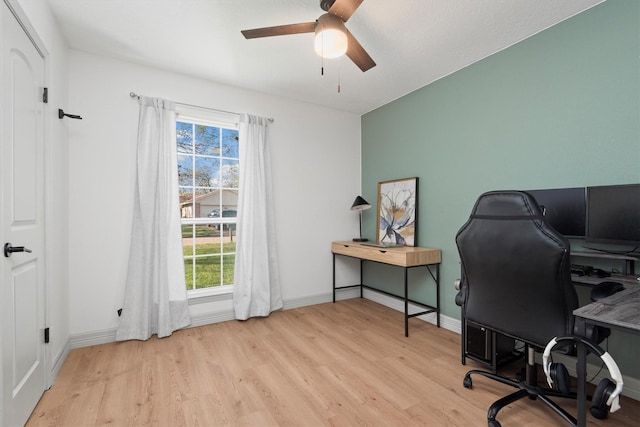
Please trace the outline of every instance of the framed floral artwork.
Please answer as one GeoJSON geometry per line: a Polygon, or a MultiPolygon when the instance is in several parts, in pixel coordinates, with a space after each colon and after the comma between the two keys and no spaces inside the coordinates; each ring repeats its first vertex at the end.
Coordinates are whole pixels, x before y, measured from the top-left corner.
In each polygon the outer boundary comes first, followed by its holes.
{"type": "Polygon", "coordinates": [[[378,182],[378,208],[377,231],[377,241],[380,243],[391,244],[401,244],[407,246],[417,246],[417,218],[418,196],[418,177],[378,182]]]}

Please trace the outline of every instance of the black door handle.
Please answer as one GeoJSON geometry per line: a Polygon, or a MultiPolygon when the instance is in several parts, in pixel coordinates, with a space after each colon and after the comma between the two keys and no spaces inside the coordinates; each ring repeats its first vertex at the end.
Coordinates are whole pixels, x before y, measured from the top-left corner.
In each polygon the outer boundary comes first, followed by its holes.
{"type": "Polygon", "coordinates": [[[15,246],[14,248],[10,242],[6,242],[4,246],[4,256],[6,257],[10,257],[12,253],[17,252],[25,252],[30,253],[33,251],[23,246],[15,246]]]}

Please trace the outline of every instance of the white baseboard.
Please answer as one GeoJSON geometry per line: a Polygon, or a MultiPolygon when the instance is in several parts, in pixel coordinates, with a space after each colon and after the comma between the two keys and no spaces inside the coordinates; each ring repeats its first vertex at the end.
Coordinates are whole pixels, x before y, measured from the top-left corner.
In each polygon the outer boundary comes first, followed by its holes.
{"type": "MultiPolygon", "coordinates": [[[[117,328],[72,335],[67,344],[67,354],[70,349],[73,349],[115,342],[117,328]]],[[[196,327],[228,321],[235,319],[233,310],[227,310],[216,312],[203,314],[192,316],[190,327],[196,327]]],[[[327,293],[318,295],[301,298],[287,300],[283,302],[283,310],[330,302],[332,301],[332,294],[327,293]]],[[[336,300],[354,298],[359,296],[359,289],[349,289],[349,290],[336,295],[336,300]]],[[[66,359],[66,353],[63,360],[66,359]]]]}
{"type": "MultiPolygon", "coordinates": [[[[87,333],[72,335],[69,340],[68,347],[73,349],[116,342],[116,338],[117,328],[111,329],[98,331],[87,333]]],[[[222,311],[224,312],[208,313],[203,315],[193,316],[189,328],[202,326],[233,320],[235,319],[233,311],[222,311]]]]}
{"type": "MultiPolygon", "coordinates": [[[[55,362],[53,371],[58,372],[71,349],[115,342],[116,329],[105,330],[75,335],[71,336],[65,349],[55,362]]],[[[363,293],[363,297],[398,311],[404,312],[404,302],[400,299],[366,288],[363,293]]],[[[334,299],[331,293],[326,293],[307,297],[287,300],[283,302],[284,310],[330,302],[334,299]]],[[[191,327],[195,327],[227,321],[234,320],[234,314],[232,310],[210,313],[192,317],[191,327]]],[[[622,394],[636,400],[640,400],[640,380],[623,375],[624,387],[622,394]]],[[[461,320],[442,315],[440,315],[440,326],[461,335],[461,320]]],[[[336,301],[360,297],[360,291],[357,287],[336,291],[336,301]]],[[[559,356],[556,361],[562,361],[566,366],[571,375],[575,376],[575,359],[567,357],[565,362],[559,356]]],[[[432,324],[436,325],[436,316],[434,312],[424,315],[415,317],[432,324]]],[[[601,366],[588,363],[588,372],[597,372],[601,366]]],[[[607,375],[606,368],[592,382],[596,384],[607,375]]],[[[410,313],[424,310],[420,306],[409,304],[410,313]]]]}
{"type": "Polygon", "coordinates": [[[191,317],[191,324],[187,327],[190,328],[197,327],[234,320],[235,318],[234,312],[231,310],[225,310],[227,311],[197,315],[191,317]]]}
{"type": "Polygon", "coordinates": [[[71,335],[69,341],[68,348],[73,349],[109,343],[116,341],[116,335],[117,329],[113,329],[103,330],[93,332],[71,335]]]}
{"type": "Polygon", "coordinates": [[[62,350],[53,360],[51,364],[51,368],[48,379],[47,388],[50,388],[53,384],[59,373],[71,350],[69,340],[66,344],[62,350]]]}

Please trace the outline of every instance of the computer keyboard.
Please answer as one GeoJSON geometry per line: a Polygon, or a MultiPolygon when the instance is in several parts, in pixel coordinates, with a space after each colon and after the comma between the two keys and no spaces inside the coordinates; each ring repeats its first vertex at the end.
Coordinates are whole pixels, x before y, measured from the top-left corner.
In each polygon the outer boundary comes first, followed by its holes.
{"type": "Polygon", "coordinates": [[[581,265],[575,264],[571,264],[570,267],[571,274],[574,274],[578,276],[586,276],[600,278],[610,277],[611,275],[610,273],[604,270],[598,268],[594,268],[590,266],[581,265]]]}
{"type": "Polygon", "coordinates": [[[593,267],[589,266],[575,264],[571,264],[570,267],[571,274],[574,274],[580,276],[584,276],[589,274],[593,269],[593,267]]]}

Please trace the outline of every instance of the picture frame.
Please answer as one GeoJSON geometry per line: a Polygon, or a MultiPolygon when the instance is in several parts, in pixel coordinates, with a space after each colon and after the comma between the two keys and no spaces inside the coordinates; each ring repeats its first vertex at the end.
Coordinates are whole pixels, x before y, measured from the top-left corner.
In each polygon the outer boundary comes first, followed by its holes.
{"type": "Polygon", "coordinates": [[[419,177],[408,178],[378,182],[377,243],[394,244],[401,244],[405,246],[417,246],[418,191],[419,177]]]}

